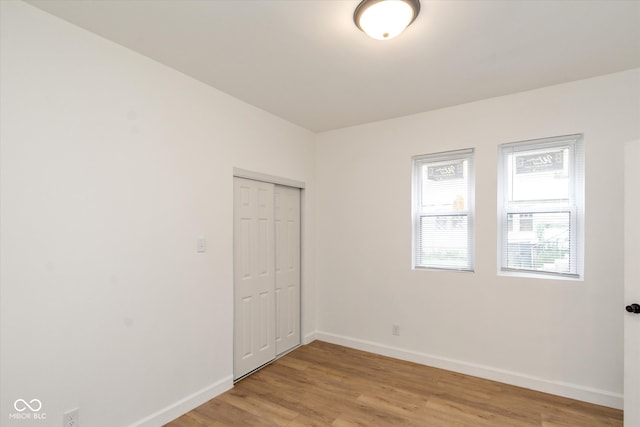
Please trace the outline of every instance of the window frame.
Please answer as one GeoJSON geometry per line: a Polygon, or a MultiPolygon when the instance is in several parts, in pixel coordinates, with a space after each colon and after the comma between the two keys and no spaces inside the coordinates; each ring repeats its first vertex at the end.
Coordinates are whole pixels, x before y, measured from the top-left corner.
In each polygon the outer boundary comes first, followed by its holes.
{"type": "Polygon", "coordinates": [[[465,149],[412,156],[412,270],[429,270],[463,272],[475,272],[475,230],[474,226],[475,220],[475,166],[474,162],[475,148],[465,149]],[[420,235],[421,217],[453,216],[467,216],[467,268],[446,267],[422,264],[418,263],[418,251],[421,247],[420,242],[420,235]],[[421,166],[427,164],[460,160],[467,160],[467,199],[464,211],[448,211],[428,212],[422,210],[422,177],[421,166]]]}
{"type": "Polygon", "coordinates": [[[497,269],[499,275],[574,280],[583,280],[584,276],[584,185],[585,181],[584,164],[584,134],[573,134],[562,136],[538,139],[502,144],[498,147],[498,239],[497,269]],[[569,246],[570,248],[569,261],[572,268],[569,273],[509,267],[507,263],[508,252],[504,249],[509,231],[509,214],[535,214],[539,213],[569,213],[569,228],[576,231],[570,234],[569,246]],[[507,159],[509,155],[519,152],[560,148],[569,148],[568,171],[568,204],[564,206],[540,203],[536,206],[514,207],[509,206],[509,179],[507,159]]]}

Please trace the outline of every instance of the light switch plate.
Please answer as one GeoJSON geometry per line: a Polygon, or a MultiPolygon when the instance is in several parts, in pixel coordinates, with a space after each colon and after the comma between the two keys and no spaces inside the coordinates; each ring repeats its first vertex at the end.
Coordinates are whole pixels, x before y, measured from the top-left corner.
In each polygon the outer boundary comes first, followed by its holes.
{"type": "Polygon", "coordinates": [[[206,239],[203,237],[198,237],[197,240],[197,252],[200,253],[205,253],[206,251],[206,239]]]}

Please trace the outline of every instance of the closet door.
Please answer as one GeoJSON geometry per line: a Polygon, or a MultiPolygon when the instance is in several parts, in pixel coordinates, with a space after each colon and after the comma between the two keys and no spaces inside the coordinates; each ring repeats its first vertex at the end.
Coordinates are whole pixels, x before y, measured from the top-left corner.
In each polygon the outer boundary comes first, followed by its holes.
{"type": "Polygon", "coordinates": [[[234,379],[239,378],[274,359],[276,355],[275,336],[275,276],[274,272],[275,260],[274,215],[274,184],[267,183],[240,178],[234,178],[234,379]]]}
{"type": "Polygon", "coordinates": [[[276,283],[275,287],[276,305],[276,353],[281,354],[295,347],[300,344],[300,217],[300,190],[292,187],[276,186],[274,203],[275,215],[275,237],[276,241],[275,258],[276,262],[275,269],[276,283]]]}

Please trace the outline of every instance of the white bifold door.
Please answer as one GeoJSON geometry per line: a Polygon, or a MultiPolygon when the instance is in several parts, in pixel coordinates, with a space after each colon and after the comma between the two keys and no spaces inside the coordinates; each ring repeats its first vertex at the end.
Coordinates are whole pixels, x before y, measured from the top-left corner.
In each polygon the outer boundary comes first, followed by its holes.
{"type": "Polygon", "coordinates": [[[281,354],[300,344],[300,189],[235,177],[234,182],[234,379],[238,379],[274,359],[281,354]]]}

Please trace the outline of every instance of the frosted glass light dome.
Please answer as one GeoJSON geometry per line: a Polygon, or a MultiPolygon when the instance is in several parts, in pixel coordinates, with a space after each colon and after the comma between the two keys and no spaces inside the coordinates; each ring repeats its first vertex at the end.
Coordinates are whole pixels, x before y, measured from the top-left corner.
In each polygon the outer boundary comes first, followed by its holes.
{"type": "Polygon", "coordinates": [[[380,40],[388,40],[393,38],[400,34],[409,24],[411,24],[418,14],[420,7],[419,0],[365,0],[359,4],[354,13],[354,21],[359,28],[372,38],[380,40]]]}

